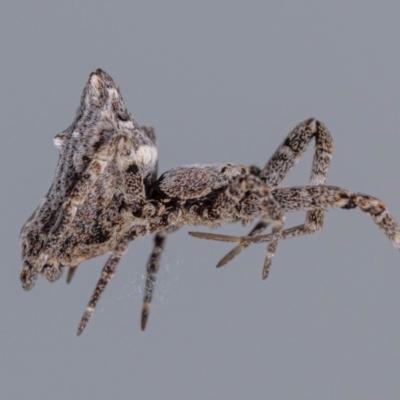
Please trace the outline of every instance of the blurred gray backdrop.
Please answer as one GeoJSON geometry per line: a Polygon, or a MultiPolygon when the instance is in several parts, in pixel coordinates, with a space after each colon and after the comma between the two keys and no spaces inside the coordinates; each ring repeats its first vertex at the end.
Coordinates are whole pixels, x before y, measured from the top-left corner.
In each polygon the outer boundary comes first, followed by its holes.
{"type": "MultiPolygon", "coordinates": [[[[199,240],[187,236],[188,227],[169,238],[146,332],[139,330],[145,264],[152,245],[150,237],[132,244],[83,335],[77,339],[75,330],[103,266],[105,257],[84,263],[69,286],[64,277],[52,285],[41,278],[32,292],[24,293],[19,282],[20,262],[19,230],[50,186],[58,156],[51,139],[71,123],[89,73],[99,67],[105,69],[119,85],[127,105],[140,124],[153,124],[158,134],[160,171],[182,164],[224,161],[263,165],[292,127],[312,115],[325,122],[333,134],[336,149],[328,179],[331,184],[374,195],[385,201],[394,216],[400,221],[399,153],[400,149],[400,4],[395,1],[124,1],[5,1],[0,2],[1,234],[2,276],[0,282],[0,395],[2,399],[379,399],[400,399],[400,256],[367,215],[358,211],[331,210],[326,216],[324,230],[316,235],[280,242],[267,282],[260,279],[266,245],[253,245],[227,266],[217,270],[215,264],[233,245],[199,240]]],[[[313,145],[283,185],[305,185],[309,177],[313,145]]],[[[218,232],[243,235],[250,228],[223,226],[218,232]]],[[[287,216],[287,227],[302,222],[304,213],[287,216]]]]}

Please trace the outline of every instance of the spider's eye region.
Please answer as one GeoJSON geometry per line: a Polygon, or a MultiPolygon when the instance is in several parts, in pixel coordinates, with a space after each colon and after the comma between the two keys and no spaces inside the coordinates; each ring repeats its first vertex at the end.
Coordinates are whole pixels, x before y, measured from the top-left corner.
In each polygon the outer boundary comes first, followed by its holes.
{"type": "Polygon", "coordinates": [[[241,174],[246,174],[246,169],[244,168],[241,169],[241,174]]]}

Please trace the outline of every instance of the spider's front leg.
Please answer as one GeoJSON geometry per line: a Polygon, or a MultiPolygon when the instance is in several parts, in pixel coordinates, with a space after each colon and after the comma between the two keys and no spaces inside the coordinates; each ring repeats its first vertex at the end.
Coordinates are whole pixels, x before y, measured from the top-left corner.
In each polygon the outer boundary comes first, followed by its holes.
{"type": "MultiPolygon", "coordinates": [[[[352,209],[359,207],[363,212],[367,213],[378,226],[396,249],[400,250],[400,226],[390,214],[385,204],[380,200],[372,196],[360,193],[356,193],[334,186],[322,186],[311,186],[288,188],[277,188],[272,191],[272,195],[284,211],[301,211],[326,210],[337,207],[344,209],[352,209]]],[[[216,235],[211,240],[238,242],[243,244],[260,243],[272,241],[273,237],[270,233],[269,235],[238,237],[223,235],[216,235]]],[[[194,236],[204,239],[211,239],[195,233],[190,233],[194,236]]],[[[289,235],[285,236],[285,230],[280,235],[280,239],[292,237],[289,235]]]]}
{"type": "Polygon", "coordinates": [[[398,224],[389,213],[387,207],[381,200],[366,194],[356,193],[334,186],[319,186],[315,187],[308,186],[303,187],[280,189],[275,189],[272,193],[274,197],[285,211],[309,211],[317,209],[321,209],[325,210],[332,208],[339,207],[343,209],[352,209],[358,207],[364,212],[368,214],[388,238],[394,247],[400,250],[400,228],[398,224]]]}
{"type": "MultiPolygon", "coordinates": [[[[310,180],[310,185],[325,185],[332,154],[334,150],[331,134],[323,123],[314,119],[308,119],[298,125],[292,130],[272,156],[266,165],[257,175],[268,187],[273,188],[279,186],[304,153],[310,142],[314,137],[316,141],[310,180]]],[[[304,224],[285,230],[283,234],[285,238],[299,236],[305,234],[311,234],[321,229],[323,224],[323,210],[314,210],[308,212],[306,216],[306,220],[304,224]]],[[[250,244],[250,242],[241,242],[227,254],[218,262],[217,267],[225,265],[250,244]]],[[[268,226],[268,222],[262,219],[252,230],[248,236],[257,236],[268,226]]],[[[208,233],[196,233],[192,236],[217,240],[226,235],[219,235],[208,233]]]]}

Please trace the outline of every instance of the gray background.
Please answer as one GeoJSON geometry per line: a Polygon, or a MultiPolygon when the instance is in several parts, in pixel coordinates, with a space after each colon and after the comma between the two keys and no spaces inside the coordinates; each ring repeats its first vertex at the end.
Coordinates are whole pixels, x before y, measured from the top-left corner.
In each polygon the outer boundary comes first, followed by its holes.
{"type": "MultiPolygon", "coordinates": [[[[232,246],[228,244],[201,241],[187,236],[187,227],[169,239],[147,330],[143,333],[139,328],[144,267],[152,245],[149,238],[133,243],[81,338],[75,335],[77,325],[100,273],[105,257],[84,263],[69,286],[63,278],[53,285],[41,278],[32,292],[24,293],[18,279],[21,268],[19,230],[50,186],[58,156],[51,139],[71,123],[89,73],[99,67],[109,72],[119,85],[129,109],[139,122],[155,125],[159,139],[160,171],[182,164],[226,161],[263,165],[288,132],[301,121],[313,115],[326,123],[333,134],[336,149],[328,182],[353,190],[369,193],[384,200],[394,216],[400,220],[399,156],[400,98],[400,8],[397,1],[167,1],[60,2],[54,1],[2,1],[0,10],[1,220],[2,275],[0,282],[0,395],[2,399],[317,399],[400,399],[400,256],[370,219],[359,211],[334,210],[327,214],[323,233],[280,243],[268,281],[260,280],[266,245],[252,246],[226,267],[216,271],[215,264],[232,246]]],[[[311,149],[285,182],[287,186],[307,183],[310,171],[311,149]]],[[[218,231],[240,235],[250,228],[224,226],[218,231]]],[[[287,217],[287,226],[302,222],[304,214],[287,217]]]]}

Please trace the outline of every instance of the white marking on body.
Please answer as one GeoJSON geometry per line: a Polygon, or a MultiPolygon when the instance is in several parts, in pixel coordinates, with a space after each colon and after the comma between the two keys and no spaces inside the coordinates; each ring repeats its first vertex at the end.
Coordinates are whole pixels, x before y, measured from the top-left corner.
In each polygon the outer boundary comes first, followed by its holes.
{"type": "Polygon", "coordinates": [[[149,222],[145,220],[141,219],[135,219],[135,221],[129,226],[131,227],[139,225],[142,226],[148,226],[149,224],[149,222]]]}
{"type": "Polygon", "coordinates": [[[97,90],[98,88],[97,89],[98,83],[98,76],[95,74],[91,76],[91,83],[93,87],[97,90]]]}
{"type": "Polygon", "coordinates": [[[158,155],[155,146],[144,145],[139,147],[139,148],[135,153],[135,161],[138,166],[142,166],[143,171],[143,175],[145,176],[154,170],[158,155]]]}
{"type": "Polygon", "coordinates": [[[111,88],[108,90],[110,98],[113,97],[117,99],[121,97],[120,96],[118,92],[115,88],[111,88]]]}
{"type": "Polygon", "coordinates": [[[53,143],[56,148],[61,149],[63,141],[63,138],[60,133],[59,135],[56,135],[53,140],[53,143]]]}
{"type": "Polygon", "coordinates": [[[130,120],[126,121],[119,121],[119,124],[123,124],[124,128],[126,128],[132,130],[134,129],[134,125],[132,121],[130,120]]]}
{"type": "Polygon", "coordinates": [[[316,121],[314,118],[310,124],[310,127],[313,132],[315,132],[317,130],[316,121]]]}

